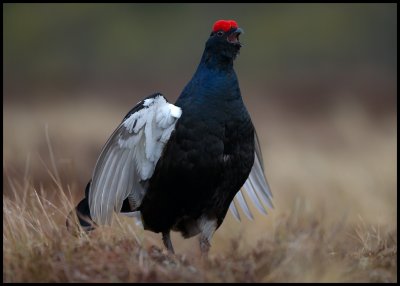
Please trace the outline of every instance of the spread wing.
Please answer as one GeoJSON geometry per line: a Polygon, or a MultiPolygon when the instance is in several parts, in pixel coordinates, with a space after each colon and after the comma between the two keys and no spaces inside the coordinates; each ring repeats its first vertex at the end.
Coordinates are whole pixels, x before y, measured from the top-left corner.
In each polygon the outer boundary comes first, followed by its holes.
{"type": "Polygon", "coordinates": [[[245,192],[261,213],[267,214],[265,205],[273,209],[272,199],[272,195],[264,173],[264,169],[263,160],[258,138],[256,131],[255,134],[255,154],[254,163],[248,178],[240,191],[236,195],[230,206],[230,209],[235,218],[240,221],[240,217],[239,213],[237,209],[236,202],[239,204],[243,211],[249,219],[253,219],[253,216],[249,208],[246,200],[243,194],[245,192]]]}
{"type": "Polygon", "coordinates": [[[170,136],[182,112],[180,108],[168,102],[161,94],[157,93],[140,102],[132,109],[113,133],[103,148],[94,170],[89,193],[89,206],[92,219],[98,224],[110,224],[113,211],[119,212],[124,200],[128,198],[132,209],[139,207],[146,191],[146,186],[154,171],[155,167],[170,136]]]}

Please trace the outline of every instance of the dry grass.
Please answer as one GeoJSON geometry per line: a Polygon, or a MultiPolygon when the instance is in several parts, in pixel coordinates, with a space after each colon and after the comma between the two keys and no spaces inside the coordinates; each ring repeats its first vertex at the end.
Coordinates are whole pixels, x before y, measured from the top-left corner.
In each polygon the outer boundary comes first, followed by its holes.
{"type": "MultiPolygon", "coordinates": [[[[170,282],[175,281],[216,282],[283,282],[340,281],[393,282],[397,281],[396,270],[397,244],[395,230],[366,224],[361,221],[359,225],[347,226],[341,221],[330,227],[324,227],[322,219],[307,215],[302,206],[297,206],[289,216],[281,216],[277,220],[273,231],[266,234],[251,248],[243,249],[239,238],[231,239],[228,251],[211,255],[205,262],[197,255],[187,255],[181,252],[175,257],[168,255],[158,242],[146,237],[146,233],[135,227],[131,220],[121,218],[112,226],[97,230],[87,235],[83,233],[77,238],[68,234],[64,226],[64,218],[71,208],[68,198],[61,196],[62,204],[55,206],[46,197],[29,185],[23,195],[14,199],[4,198],[3,225],[3,282],[170,282]]],[[[16,191],[24,187],[16,184],[16,191]]]]}
{"type": "Polygon", "coordinates": [[[160,236],[143,230],[136,226],[130,218],[116,216],[113,226],[101,228],[93,232],[75,237],[68,233],[65,226],[65,217],[82,196],[85,182],[89,177],[99,149],[121,117],[121,109],[113,111],[108,107],[94,106],[89,117],[87,109],[71,107],[71,116],[67,121],[61,111],[69,109],[64,105],[60,110],[46,108],[31,111],[28,117],[23,109],[9,106],[5,110],[3,208],[3,282],[245,282],[397,282],[396,171],[396,144],[395,115],[375,123],[360,110],[339,107],[320,121],[291,119],[269,110],[267,119],[256,113],[256,122],[265,122],[266,126],[258,124],[268,178],[272,187],[275,208],[266,218],[255,212],[255,221],[236,222],[230,214],[213,238],[210,256],[204,260],[200,258],[196,239],[184,240],[174,233],[172,237],[177,253],[176,257],[168,255],[162,246],[160,236]],[[48,127],[55,154],[50,152],[42,121],[53,123],[48,127]],[[79,118],[86,118],[87,126],[79,125],[79,118]],[[88,121],[95,116],[102,116],[102,121],[88,121]],[[25,132],[10,132],[25,126],[25,132]]]}

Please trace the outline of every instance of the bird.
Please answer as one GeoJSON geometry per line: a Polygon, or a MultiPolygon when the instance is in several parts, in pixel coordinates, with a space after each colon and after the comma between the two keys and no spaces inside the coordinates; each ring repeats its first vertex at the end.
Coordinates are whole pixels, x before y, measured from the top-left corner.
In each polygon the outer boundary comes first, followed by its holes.
{"type": "Polygon", "coordinates": [[[85,231],[90,231],[101,225],[111,225],[113,212],[135,216],[145,229],[162,235],[162,240],[169,253],[175,253],[170,235],[171,231],[180,232],[185,239],[198,235],[201,254],[207,255],[210,249],[213,235],[223,222],[229,209],[237,220],[241,220],[238,209],[238,204],[250,220],[254,218],[244,196],[245,192],[260,212],[266,214],[267,207],[273,208],[271,191],[265,176],[263,159],[257,134],[249,113],[243,101],[237,76],[233,66],[242,46],[239,37],[243,32],[235,20],[217,20],[213,25],[198,66],[189,82],[185,86],[174,104],[169,103],[165,96],[158,92],[146,97],[130,110],[106,142],[97,160],[91,179],[85,188],[85,196],[67,218],[66,222],[68,229],[72,229],[73,217],[85,231]]]}

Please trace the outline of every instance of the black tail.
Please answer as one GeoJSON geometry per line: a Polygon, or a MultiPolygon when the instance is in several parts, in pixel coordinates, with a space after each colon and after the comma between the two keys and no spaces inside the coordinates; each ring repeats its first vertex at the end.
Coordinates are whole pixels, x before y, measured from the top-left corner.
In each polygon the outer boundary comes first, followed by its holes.
{"type": "Polygon", "coordinates": [[[67,217],[66,221],[66,225],[69,232],[76,234],[78,229],[78,227],[76,224],[76,218],[77,218],[80,225],[82,229],[86,231],[90,231],[94,229],[96,225],[95,224],[92,220],[90,213],[90,211],[88,201],[88,197],[90,185],[91,181],[90,180],[86,187],[85,192],[85,198],[79,202],[75,209],[71,211],[67,217]],[[74,217],[75,214],[76,217],[74,217]]]}

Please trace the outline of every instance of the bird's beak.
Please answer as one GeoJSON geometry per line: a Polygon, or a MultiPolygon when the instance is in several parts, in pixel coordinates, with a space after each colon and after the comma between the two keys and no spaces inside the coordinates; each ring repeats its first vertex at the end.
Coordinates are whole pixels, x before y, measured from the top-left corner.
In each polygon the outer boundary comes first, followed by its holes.
{"type": "Polygon", "coordinates": [[[241,47],[241,43],[239,41],[239,35],[244,33],[244,31],[240,28],[235,29],[237,30],[232,31],[228,37],[227,38],[228,42],[233,44],[240,45],[241,47]]]}
{"type": "Polygon", "coordinates": [[[238,28],[233,32],[239,34],[244,34],[244,30],[240,28],[238,28]]]}

